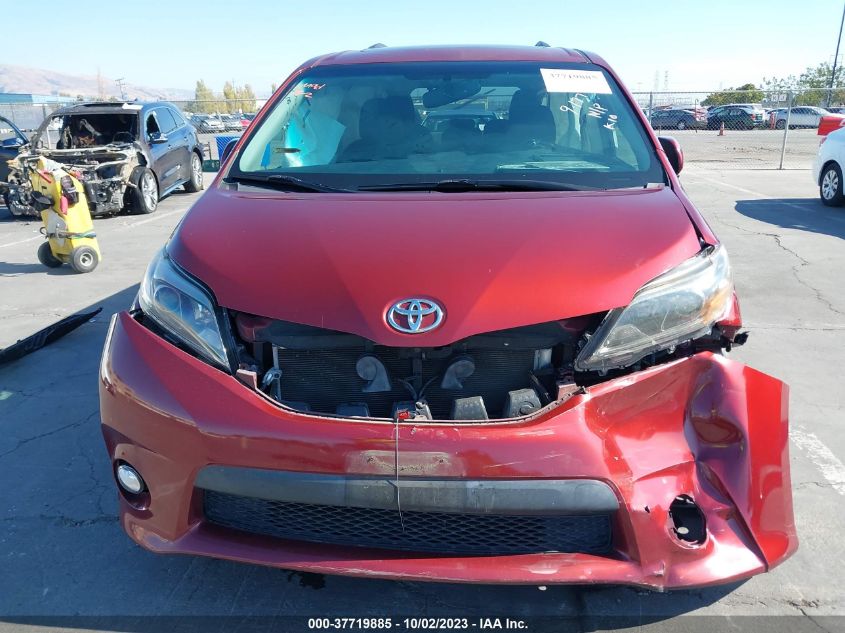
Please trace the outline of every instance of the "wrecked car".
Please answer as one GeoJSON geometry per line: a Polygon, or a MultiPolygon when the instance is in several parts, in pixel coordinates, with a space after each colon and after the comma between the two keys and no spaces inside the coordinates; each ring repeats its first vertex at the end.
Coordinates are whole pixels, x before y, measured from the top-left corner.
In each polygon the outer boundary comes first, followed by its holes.
{"type": "Polygon", "coordinates": [[[8,181],[9,171],[8,162],[16,157],[21,147],[28,143],[28,139],[24,133],[11,121],[4,117],[0,116],[0,182],[8,181]]]}
{"type": "Polygon", "coordinates": [[[180,186],[190,193],[203,189],[202,148],[197,139],[197,133],[174,105],[164,102],[99,102],[78,104],[57,110],[44,121],[27,144],[20,147],[17,157],[9,163],[7,205],[13,216],[38,216],[27,172],[43,156],[63,164],[65,169],[81,182],[85,190],[92,216],[110,215],[126,210],[142,214],[153,213],[161,198],[180,186]]]}
{"type": "Polygon", "coordinates": [[[150,264],[133,307],[112,317],[99,373],[102,431],[119,493],[121,524],[134,541],[155,552],[202,555],[312,572],[398,579],[496,583],[624,583],[658,590],[724,583],[768,571],[797,549],[788,458],[788,388],[781,382],[725,355],[746,340],[727,252],[679,185],[684,156],[675,140],[656,137],[630,94],[604,60],[590,52],[541,47],[377,47],[322,56],[299,67],[273,96],[224,161],[219,175],[150,264]],[[421,123],[423,110],[460,111],[465,107],[496,109],[484,127],[445,123],[438,139],[421,123]]]}

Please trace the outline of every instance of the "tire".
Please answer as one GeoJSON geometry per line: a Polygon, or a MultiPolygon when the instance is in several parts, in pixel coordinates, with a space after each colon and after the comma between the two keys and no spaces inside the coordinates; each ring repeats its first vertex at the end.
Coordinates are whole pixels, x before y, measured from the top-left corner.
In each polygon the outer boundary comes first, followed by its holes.
{"type": "Polygon", "coordinates": [[[843,193],[843,182],[841,168],[835,163],[828,163],[822,170],[819,187],[819,192],[822,203],[828,206],[842,206],[845,201],[845,196],[843,193]]]}
{"type": "Polygon", "coordinates": [[[51,249],[48,241],[44,241],[38,248],[37,253],[38,260],[45,266],[49,268],[56,268],[61,266],[63,262],[54,256],[51,249]]]}
{"type": "Polygon", "coordinates": [[[96,251],[92,247],[86,246],[81,246],[74,249],[72,252],[70,264],[74,271],[81,274],[93,271],[97,266],[99,262],[99,257],[96,251]]]}
{"type": "Polygon", "coordinates": [[[775,124],[775,128],[779,130],[781,130],[785,129],[785,120],[777,120],[775,124]]]}
{"type": "Polygon", "coordinates": [[[190,167],[190,176],[188,181],[184,185],[185,191],[189,193],[195,193],[203,189],[203,182],[202,161],[199,155],[195,152],[191,152],[190,167]]]}
{"type": "Polygon", "coordinates": [[[131,198],[131,205],[132,211],[136,214],[149,214],[154,212],[157,208],[159,197],[159,192],[158,183],[154,174],[151,170],[145,167],[140,166],[135,168],[130,180],[135,186],[131,189],[132,193],[131,198]]]}

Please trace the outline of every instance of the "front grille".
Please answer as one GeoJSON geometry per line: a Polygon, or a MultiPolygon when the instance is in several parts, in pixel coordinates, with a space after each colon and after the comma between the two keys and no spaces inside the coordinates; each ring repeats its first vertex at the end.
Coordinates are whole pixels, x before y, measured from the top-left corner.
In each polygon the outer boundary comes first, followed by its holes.
{"type": "Polygon", "coordinates": [[[611,546],[611,517],[607,515],[573,516],[529,516],[452,514],[428,512],[403,512],[401,520],[398,510],[390,510],[319,505],[273,501],[211,491],[204,491],[205,518],[211,523],[242,531],[293,540],[361,547],[449,554],[494,555],[558,552],[598,554],[608,553],[611,546]]]}
{"type": "MultiPolygon", "coordinates": [[[[413,373],[412,359],[402,357],[401,349],[377,346],[373,351],[394,379],[390,391],[375,393],[362,393],[363,382],[356,373],[355,364],[365,350],[360,348],[321,350],[279,350],[279,367],[282,371],[281,392],[284,401],[307,403],[313,412],[334,413],[339,404],[362,402],[367,403],[371,417],[391,417],[394,403],[413,400],[412,396],[397,380],[411,377],[413,373]]],[[[449,419],[454,398],[482,395],[489,417],[500,418],[509,391],[531,387],[529,375],[533,368],[534,350],[470,350],[466,352],[473,357],[476,365],[475,374],[463,380],[463,390],[442,390],[439,378],[452,358],[426,358],[422,364],[422,382],[431,382],[424,395],[435,419],[449,419]]]]}

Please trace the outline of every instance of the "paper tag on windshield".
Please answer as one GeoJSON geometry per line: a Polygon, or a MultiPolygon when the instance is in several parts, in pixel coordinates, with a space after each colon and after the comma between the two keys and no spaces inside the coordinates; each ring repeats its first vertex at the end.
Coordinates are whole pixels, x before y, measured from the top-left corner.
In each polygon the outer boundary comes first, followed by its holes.
{"type": "Polygon", "coordinates": [[[554,69],[545,69],[541,68],[540,71],[544,81],[547,92],[556,93],[611,94],[611,89],[602,71],[554,69]]]}

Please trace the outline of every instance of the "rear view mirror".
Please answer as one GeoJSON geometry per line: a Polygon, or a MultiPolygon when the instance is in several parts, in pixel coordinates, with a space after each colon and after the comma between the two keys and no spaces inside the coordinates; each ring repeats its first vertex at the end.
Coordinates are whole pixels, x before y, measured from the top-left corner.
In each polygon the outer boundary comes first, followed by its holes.
{"type": "Polygon", "coordinates": [[[2,140],[2,147],[10,149],[15,149],[20,147],[24,144],[23,140],[17,137],[6,139],[2,140]]]}
{"type": "Polygon", "coordinates": [[[229,156],[237,143],[239,139],[232,139],[228,141],[223,150],[220,157],[220,165],[222,166],[226,161],[229,156]]]}
{"type": "Polygon", "coordinates": [[[166,142],[168,140],[166,135],[159,132],[151,132],[149,135],[149,142],[152,144],[160,144],[166,142]]]}
{"type": "Polygon", "coordinates": [[[428,109],[434,108],[472,97],[480,92],[481,86],[480,82],[476,80],[454,80],[441,86],[436,87],[423,94],[422,99],[423,105],[428,109]]]}
{"type": "Polygon", "coordinates": [[[664,137],[660,136],[658,139],[663,150],[666,155],[669,162],[676,174],[680,174],[683,168],[684,162],[683,152],[677,140],[671,137],[664,137]]]}

